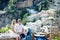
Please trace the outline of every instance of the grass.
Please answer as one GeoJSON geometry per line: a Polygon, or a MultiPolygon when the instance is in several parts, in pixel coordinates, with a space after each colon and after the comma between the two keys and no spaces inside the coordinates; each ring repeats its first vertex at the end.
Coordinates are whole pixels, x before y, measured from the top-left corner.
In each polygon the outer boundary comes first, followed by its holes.
{"type": "Polygon", "coordinates": [[[52,33],[51,37],[52,35],[52,40],[60,40],[60,31],[53,33],[52,33]]]}
{"type": "Polygon", "coordinates": [[[60,37],[54,37],[56,38],[52,39],[53,40],[60,40],[60,37]]]}

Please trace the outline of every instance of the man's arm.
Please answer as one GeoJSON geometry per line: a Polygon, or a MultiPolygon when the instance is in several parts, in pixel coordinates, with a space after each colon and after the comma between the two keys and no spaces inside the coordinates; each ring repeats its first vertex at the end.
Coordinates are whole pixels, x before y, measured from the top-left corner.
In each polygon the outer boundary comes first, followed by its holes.
{"type": "Polygon", "coordinates": [[[22,28],[22,33],[24,33],[24,28],[22,28]]]}
{"type": "Polygon", "coordinates": [[[22,23],[22,33],[24,33],[24,25],[22,23]]]}

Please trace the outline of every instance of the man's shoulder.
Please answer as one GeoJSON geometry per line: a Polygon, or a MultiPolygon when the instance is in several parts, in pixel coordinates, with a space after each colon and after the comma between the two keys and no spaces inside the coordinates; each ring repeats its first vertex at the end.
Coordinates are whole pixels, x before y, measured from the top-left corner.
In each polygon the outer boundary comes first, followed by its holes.
{"type": "Polygon", "coordinates": [[[22,23],[21,25],[23,25],[22,23]]]}
{"type": "Polygon", "coordinates": [[[24,26],[22,23],[21,26],[24,26]]]}

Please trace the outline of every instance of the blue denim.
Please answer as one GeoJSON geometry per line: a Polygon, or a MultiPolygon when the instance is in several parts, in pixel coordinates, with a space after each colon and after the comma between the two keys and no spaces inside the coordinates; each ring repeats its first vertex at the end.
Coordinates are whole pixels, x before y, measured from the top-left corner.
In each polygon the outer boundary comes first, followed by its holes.
{"type": "Polygon", "coordinates": [[[24,36],[26,37],[21,39],[23,40],[32,40],[32,32],[30,28],[28,28],[28,31],[26,36],[24,36]]]}
{"type": "Polygon", "coordinates": [[[25,40],[32,40],[32,35],[28,35],[28,37],[27,35],[25,40]]]}
{"type": "Polygon", "coordinates": [[[36,40],[46,40],[46,37],[36,37],[36,40]]]}
{"type": "Polygon", "coordinates": [[[32,32],[30,28],[28,28],[28,33],[27,31],[26,39],[24,40],[32,40],[32,32]]]}

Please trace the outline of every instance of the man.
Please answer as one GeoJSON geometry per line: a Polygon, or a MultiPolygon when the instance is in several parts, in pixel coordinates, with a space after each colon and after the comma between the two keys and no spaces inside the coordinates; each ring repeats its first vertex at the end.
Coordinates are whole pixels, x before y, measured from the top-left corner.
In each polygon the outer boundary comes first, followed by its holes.
{"type": "Polygon", "coordinates": [[[21,19],[18,19],[18,23],[14,26],[15,32],[15,33],[19,34],[21,38],[24,38],[25,37],[24,32],[24,27],[23,29],[24,25],[23,27],[21,19]]]}

